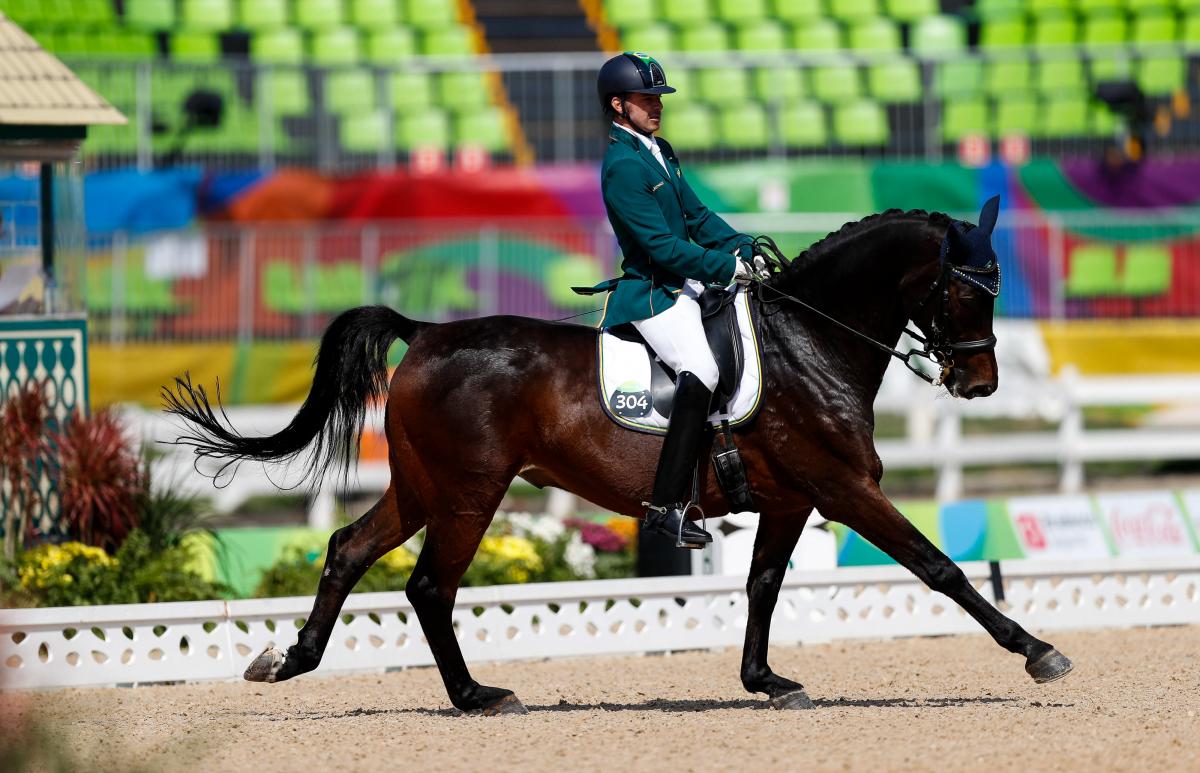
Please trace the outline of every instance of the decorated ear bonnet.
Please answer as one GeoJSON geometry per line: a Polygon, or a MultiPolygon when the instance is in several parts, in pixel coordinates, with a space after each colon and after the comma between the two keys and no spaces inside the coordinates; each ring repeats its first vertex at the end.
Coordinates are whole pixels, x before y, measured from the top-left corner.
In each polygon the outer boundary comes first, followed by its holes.
{"type": "Polygon", "coordinates": [[[1000,268],[990,240],[998,216],[999,196],[994,196],[985,202],[980,213],[978,227],[962,221],[953,221],[945,236],[941,246],[941,263],[957,278],[983,290],[993,296],[998,295],[1001,284],[1000,268]]]}

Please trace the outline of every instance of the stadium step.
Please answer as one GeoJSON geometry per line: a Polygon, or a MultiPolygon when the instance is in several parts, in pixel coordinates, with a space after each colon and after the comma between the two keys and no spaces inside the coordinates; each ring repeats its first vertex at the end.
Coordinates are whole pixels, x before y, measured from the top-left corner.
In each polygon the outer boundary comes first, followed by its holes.
{"type": "Polygon", "coordinates": [[[598,51],[596,35],[589,25],[578,0],[540,0],[536,3],[522,2],[515,0],[473,0],[475,16],[486,37],[490,51],[501,53],[598,51]]]}

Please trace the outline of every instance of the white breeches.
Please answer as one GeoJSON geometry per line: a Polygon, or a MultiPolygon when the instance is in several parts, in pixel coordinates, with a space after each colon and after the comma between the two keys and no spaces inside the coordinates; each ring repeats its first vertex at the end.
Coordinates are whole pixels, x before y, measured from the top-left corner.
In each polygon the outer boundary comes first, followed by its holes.
{"type": "Polygon", "coordinates": [[[694,280],[689,280],[672,307],[650,318],[631,322],[663,362],[678,374],[684,371],[691,372],[712,392],[720,379],[718,369],[706,339],[702,324],[700,308],[696,299],[705,287],[694,280]]]}

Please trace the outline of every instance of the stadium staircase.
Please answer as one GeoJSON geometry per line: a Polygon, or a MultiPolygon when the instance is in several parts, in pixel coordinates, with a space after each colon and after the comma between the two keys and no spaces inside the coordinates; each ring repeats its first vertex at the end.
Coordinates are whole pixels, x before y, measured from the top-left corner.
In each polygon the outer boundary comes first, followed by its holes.
{"type": "Polygon", "coordinates": [[[597,51],[596,37],[578,0],[539,0],[533,3],[526,0],[473,0],[475,17],[485,32],[489,49],[495,53],[564,52],[597,51]]]}

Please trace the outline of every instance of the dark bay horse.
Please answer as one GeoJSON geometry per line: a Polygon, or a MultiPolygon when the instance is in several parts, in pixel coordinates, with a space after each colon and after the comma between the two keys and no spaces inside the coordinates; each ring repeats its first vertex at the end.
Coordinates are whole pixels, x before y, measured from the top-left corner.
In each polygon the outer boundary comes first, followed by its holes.
{"type": "MultiPolygon", "coordinates": [[[[386,430],[392,479],[387,492],[363,517],[332,534],[313,610],[287,654],[269,647],[248,667],[247,680],[284,681],[317,668],[346,596],[373,562],[426,527],[426,539],[406,589],[454,706],[468,713],[522,713],[525,709],[511,691],[476,683],[464,662],[450,619],[459,583],[514,476],[567,489],[608,510],[639,518],[651,482],[662,438],[622,429],[604,416],[598,399],[595,328],[516,317],[489,317],[439,324],[416,322],[384,306],[351,309],[332,321],[320,344],[311,392],[288,427],[269,437],[243,437],[214,412],[203,389],[182,378],[166,394],[169,410],[191,423],[195,432],[177,441],[224,462],[288,460],[315,447],[314,464],[325,466],[354,449],[368,402],[386,393],[386,430]],[[398,337],[411,346],[388,384],[385,353],[398,337]]],[[[851,527],[972,615],[1003,648],[1025,657],[1025,669],[1038,683],[1058,679],[1071,671],[1071,661],[994,608],[967,580],[961,570],[897,511],[878,487],[883,468],[873,445],[873,401],[890,358],[886,351],[794,302],[803,300],[874,340],[894,347],[909,319],[937,341],[946,355],[942,383],[953,395],[969,398],[992,394],[998,377],[992,337],[993,296],[967,273],[995,260],[989,243],[996,205],[989,201],[978,227],[933,212],[892,210],[849,224],[778,269],[751,297],[759,312],[764,371],[761,413],[737,437],[761,515],[747,584],[748,620],[740,676],[747,691],[765,693],[776,708],[812,707],[800,683],[775,674],[766,660],[772,614],[789,558],[814,506],[824,517],[851,527]]],[[[705,461],[701,505],[710,515],[729,512],[705,461]]]]}

